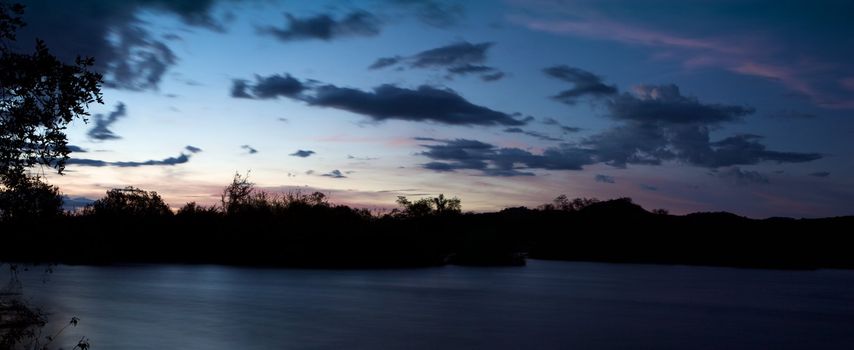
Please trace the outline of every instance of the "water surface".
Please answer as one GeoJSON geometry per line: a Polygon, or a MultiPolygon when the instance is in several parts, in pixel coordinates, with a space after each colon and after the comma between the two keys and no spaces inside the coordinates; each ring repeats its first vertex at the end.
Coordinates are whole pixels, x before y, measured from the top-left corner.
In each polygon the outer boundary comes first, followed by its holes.
{"type": "Polygon", "coordinates": [[[113,267],[61,266],[42,283],[42,274],[30,272],[23,277],[25,295],[50,312],[55,325],[77,315],[82,322],[63,335],[64,344],[73,344],[81,336],[89,337],[93,349],[569,349],[758,349],[854,349],[854,270],[789,271],[542,261],[532,260],[527,267],[499,268],[446,267],[392,270],[318,270],[243,268],[215,266],[154,265],[113,267]]]}

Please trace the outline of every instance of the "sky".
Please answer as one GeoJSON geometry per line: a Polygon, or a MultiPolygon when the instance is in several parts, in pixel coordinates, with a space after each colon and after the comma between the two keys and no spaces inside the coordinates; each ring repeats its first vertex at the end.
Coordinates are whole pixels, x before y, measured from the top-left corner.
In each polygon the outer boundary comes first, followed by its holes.
{"type": "Polygon", "coordinates": [[[15,48],[29,51],[38,37],[59,57],[92,56],[104,77],[104,105],[91,105],[89,121],[76,120],[67,130],[70,143],[75,146],[64,175],[47,175],[73,203],[99,198],[108,189],[130,185],[158,192],[175,209],[189,201],[213,205],[236,172],[247,173],[258,188],[275,192],[326,192],[333,202],[367,208],[393,208],[396,197],[458,196],[465,211],[489,211],[518,206],[536,207],[558,196],[607,198],[630,197],[645,208],[664,208],[676,214],[704,211],[726,211],[757,218],[777,216],[814,217],[854,215],[854,26],[847,18],[854,8],[850,1],[663,0],[343,1],[239,1],[93,0],[65,2],[25,0],[27,26],[19,32],[15,48]]]}

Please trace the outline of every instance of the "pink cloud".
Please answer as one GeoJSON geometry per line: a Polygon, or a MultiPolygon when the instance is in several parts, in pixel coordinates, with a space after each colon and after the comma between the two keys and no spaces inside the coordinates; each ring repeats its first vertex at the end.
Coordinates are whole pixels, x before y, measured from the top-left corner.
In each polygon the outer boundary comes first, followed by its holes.
{"type": "MultiPolygon", "coordinates": [[[[778,58],[782,47],[763,37],[752,35],[743,35],[736,37],[692,37],[648,29],[643,27],[615,22],[588,13],[589,18],[581,19],[542,20],[524,16],[510,16],[509,21],[533,30],[599,40],[608,40],[630,45],[644,46],[658,49],[651,56],[658,60],[678,60],[686,70],[708,67],[716,67],[743,75],[759,77],[773,80],[789,89],[808,97],[815,105],[826,108],[849,109],[854,108],[854,99],[851,95],[821,88],[820,81],[814,77],[831,75],[839,67],[808,57],[783,62],[778,58]]],[[[839,85],[849,91],[854,93],[854,77],[848,77],[839,81],[839,85]]]]}
{"type": "Polygon", "coordinates": [[[713,39],[694,38],[675,35],[622,24],[605,20],[567,20],[545,21],[515,16],[511,16],[510,21],[522,24],[530,29],[558,34],[570,34],[589,38],[610,40],[639,45],[701,50],[710,50],[723,53],[740,53],[744,50],[736,45],[732,45],[713,39]]]}

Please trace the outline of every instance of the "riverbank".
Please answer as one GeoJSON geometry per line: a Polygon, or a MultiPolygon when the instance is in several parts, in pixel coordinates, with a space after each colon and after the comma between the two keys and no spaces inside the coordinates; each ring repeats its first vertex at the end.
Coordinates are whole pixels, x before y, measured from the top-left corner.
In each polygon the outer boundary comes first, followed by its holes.
{"type": "Polygon", "coordinates": [[[854,227],[854,217],[818,219],[750,219],[726,213],[700,213],[681,216],[651,213],[625,199],[595,203],[578,211],[510,209],[495,213],[440,215],[417,217],[375,217],[344,207],[322,207],[281,214],[251,213],[240,215],[202,214],[153,217],[83,215],[62,217],[34,223],[0,225],[0,261],[11,261],[100,265],[119,263],[174,263],[344,268],[435,266],[449,264],[472,265],[523,265],[526,258],[558,260],[775,268],[785,269],[854,268],[854,258],[847,249],[854,227]]]}

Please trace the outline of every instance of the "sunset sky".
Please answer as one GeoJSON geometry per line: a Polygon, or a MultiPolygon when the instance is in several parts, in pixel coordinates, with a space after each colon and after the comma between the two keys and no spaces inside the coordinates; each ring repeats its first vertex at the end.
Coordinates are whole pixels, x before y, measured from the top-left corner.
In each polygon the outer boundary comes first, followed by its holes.
{"type": "Polygon", "coordinates": [[[787,216],[810,217],[854,214],[854,26],[854,1],[655,0],[355,1],[194,1],[132,0],[46,1],[25,1],[27,27],[18,34],[17,48],[30,51],[37,36],[59,57],[93,56],[105,77],[103,105],[93,105],[88,123],[76,120],[68,130],[70,143],[77,147],[63,176],[49,176],[72,199],[99,198],[109,188],[131,185],[160,193],[173,208],[190,201],[213,205],[235,172],[248,172],[257,186],[272,191],[324,191],[333,202],[371,208],[393,207],[397,195],[416,197],[441,194],[461,197],[464,211],[490,211],[512,206],[536,207],[560,194],[601,198],[630,197],[648,209],[665,208],[677,214],[699,211],[729,211],[752,217],[787,216]]]}

